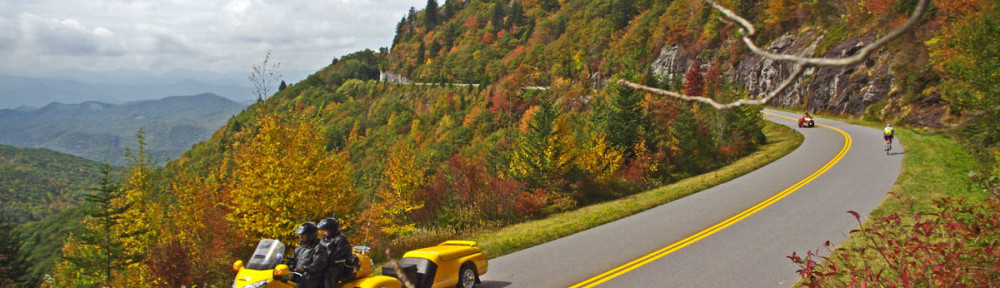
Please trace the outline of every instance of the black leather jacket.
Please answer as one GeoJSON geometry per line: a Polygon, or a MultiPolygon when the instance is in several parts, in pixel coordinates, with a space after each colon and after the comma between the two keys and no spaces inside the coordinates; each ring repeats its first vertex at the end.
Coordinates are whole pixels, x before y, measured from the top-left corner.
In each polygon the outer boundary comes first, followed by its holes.
{"type": "Polygon", "coordinates": [[[338,233],[331,237],[323,237],[320,242],[320,245],[325,247],[328,253],[327,259],[328,263],[327,283],[327,287],[336,287],[337,280],[347,280],[351,271],[345,264],[344,262],[351,254],[351,246],[347,238],[342,233],[338,233]]]}
{"type": "Polygon", "coordinates": [[[303,277],[298,284],[297,288],[323,288],[327,266],[327,252],[325,246],[318,244],[320,243],[313,243],[301,245],[295,249],[293,256],[296,260],[294,271],[303,273],[303,277]]]}

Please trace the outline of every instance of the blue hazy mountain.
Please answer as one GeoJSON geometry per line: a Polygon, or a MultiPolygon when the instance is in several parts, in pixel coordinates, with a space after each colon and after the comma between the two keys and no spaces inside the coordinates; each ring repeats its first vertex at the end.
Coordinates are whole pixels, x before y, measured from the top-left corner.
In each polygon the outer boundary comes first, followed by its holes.
{"type": "Polygon", "coordinates": [[[248,106],[217,95],[207,93],[191,96],[174,96],[156,100],[147,100],[116,104],[93,101],[76,104],[65,104],[54,102],[37,109],[0,109],[0,144],[22,147],[50,149],[98,161],[106,161],[118,165],[125,165],[124,154],[126,147],[135,147],[136,133],[140,127],[144,128],[148,151],[161,163],[174,159],[197,143],[207,139],[233,115],[237,114],[248,106]]]}

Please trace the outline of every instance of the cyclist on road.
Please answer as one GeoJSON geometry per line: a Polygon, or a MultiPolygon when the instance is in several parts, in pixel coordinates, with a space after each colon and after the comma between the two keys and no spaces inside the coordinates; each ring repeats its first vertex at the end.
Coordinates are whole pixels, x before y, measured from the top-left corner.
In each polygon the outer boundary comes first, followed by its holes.
{"type": "Polygon", "coordinates": [[[883,130],[884,133],[885,149],[887,151],[891,149],[892,140],[894,135],[894,130],[891,124],[887,124],[885,128],[883,130]]]}

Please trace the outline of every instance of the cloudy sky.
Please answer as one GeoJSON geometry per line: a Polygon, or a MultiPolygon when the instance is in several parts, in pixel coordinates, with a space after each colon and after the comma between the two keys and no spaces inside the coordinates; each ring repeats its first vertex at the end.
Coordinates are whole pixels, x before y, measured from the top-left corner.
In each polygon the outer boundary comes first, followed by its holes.
{"type": "Polygon", "coordinates": [[[390,46],[395,26],[411,6],[421,9],[426,5],[426,0],[0,0],[0,73],[26,74],[68,69],[78,69],[87,71],[128,70],[164,71],[178,69],[212,72],[249,71],[251,65],[261,62],[266,52],[271,51],[273,60],[281,63],[281,69],[315,71],[329,64],[333,58],[367,48],[374,49],[390,46]]]}

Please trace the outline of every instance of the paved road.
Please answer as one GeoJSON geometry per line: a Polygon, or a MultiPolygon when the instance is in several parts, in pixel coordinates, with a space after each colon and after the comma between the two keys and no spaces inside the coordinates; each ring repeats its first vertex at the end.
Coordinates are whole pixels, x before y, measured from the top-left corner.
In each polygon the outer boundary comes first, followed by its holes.
{"type": "MultiPolygon", "coordinates": [[[[803,144],[795,151],[775,162],[742,177],[678,200],[614,222],[491,260],[489,273],[482,277],[482,287],[786,287],[798,281],[797,267],[786,258],[794,251],[800,253],[821,248],[825,241],[839,243],[858,224],[846,211],[852,210],[866,215],[881,202],[895,181],[901,168],[903,153],[901,145],[895,145],[890,156],[882,150],[880,130],[817,118],[817,128],[796,129],[806,137],[803,144]]],[[[795,127],[794,120],[773,116],[799,117],[788,113],[769,111],[768,120],[795,127]]]]}

